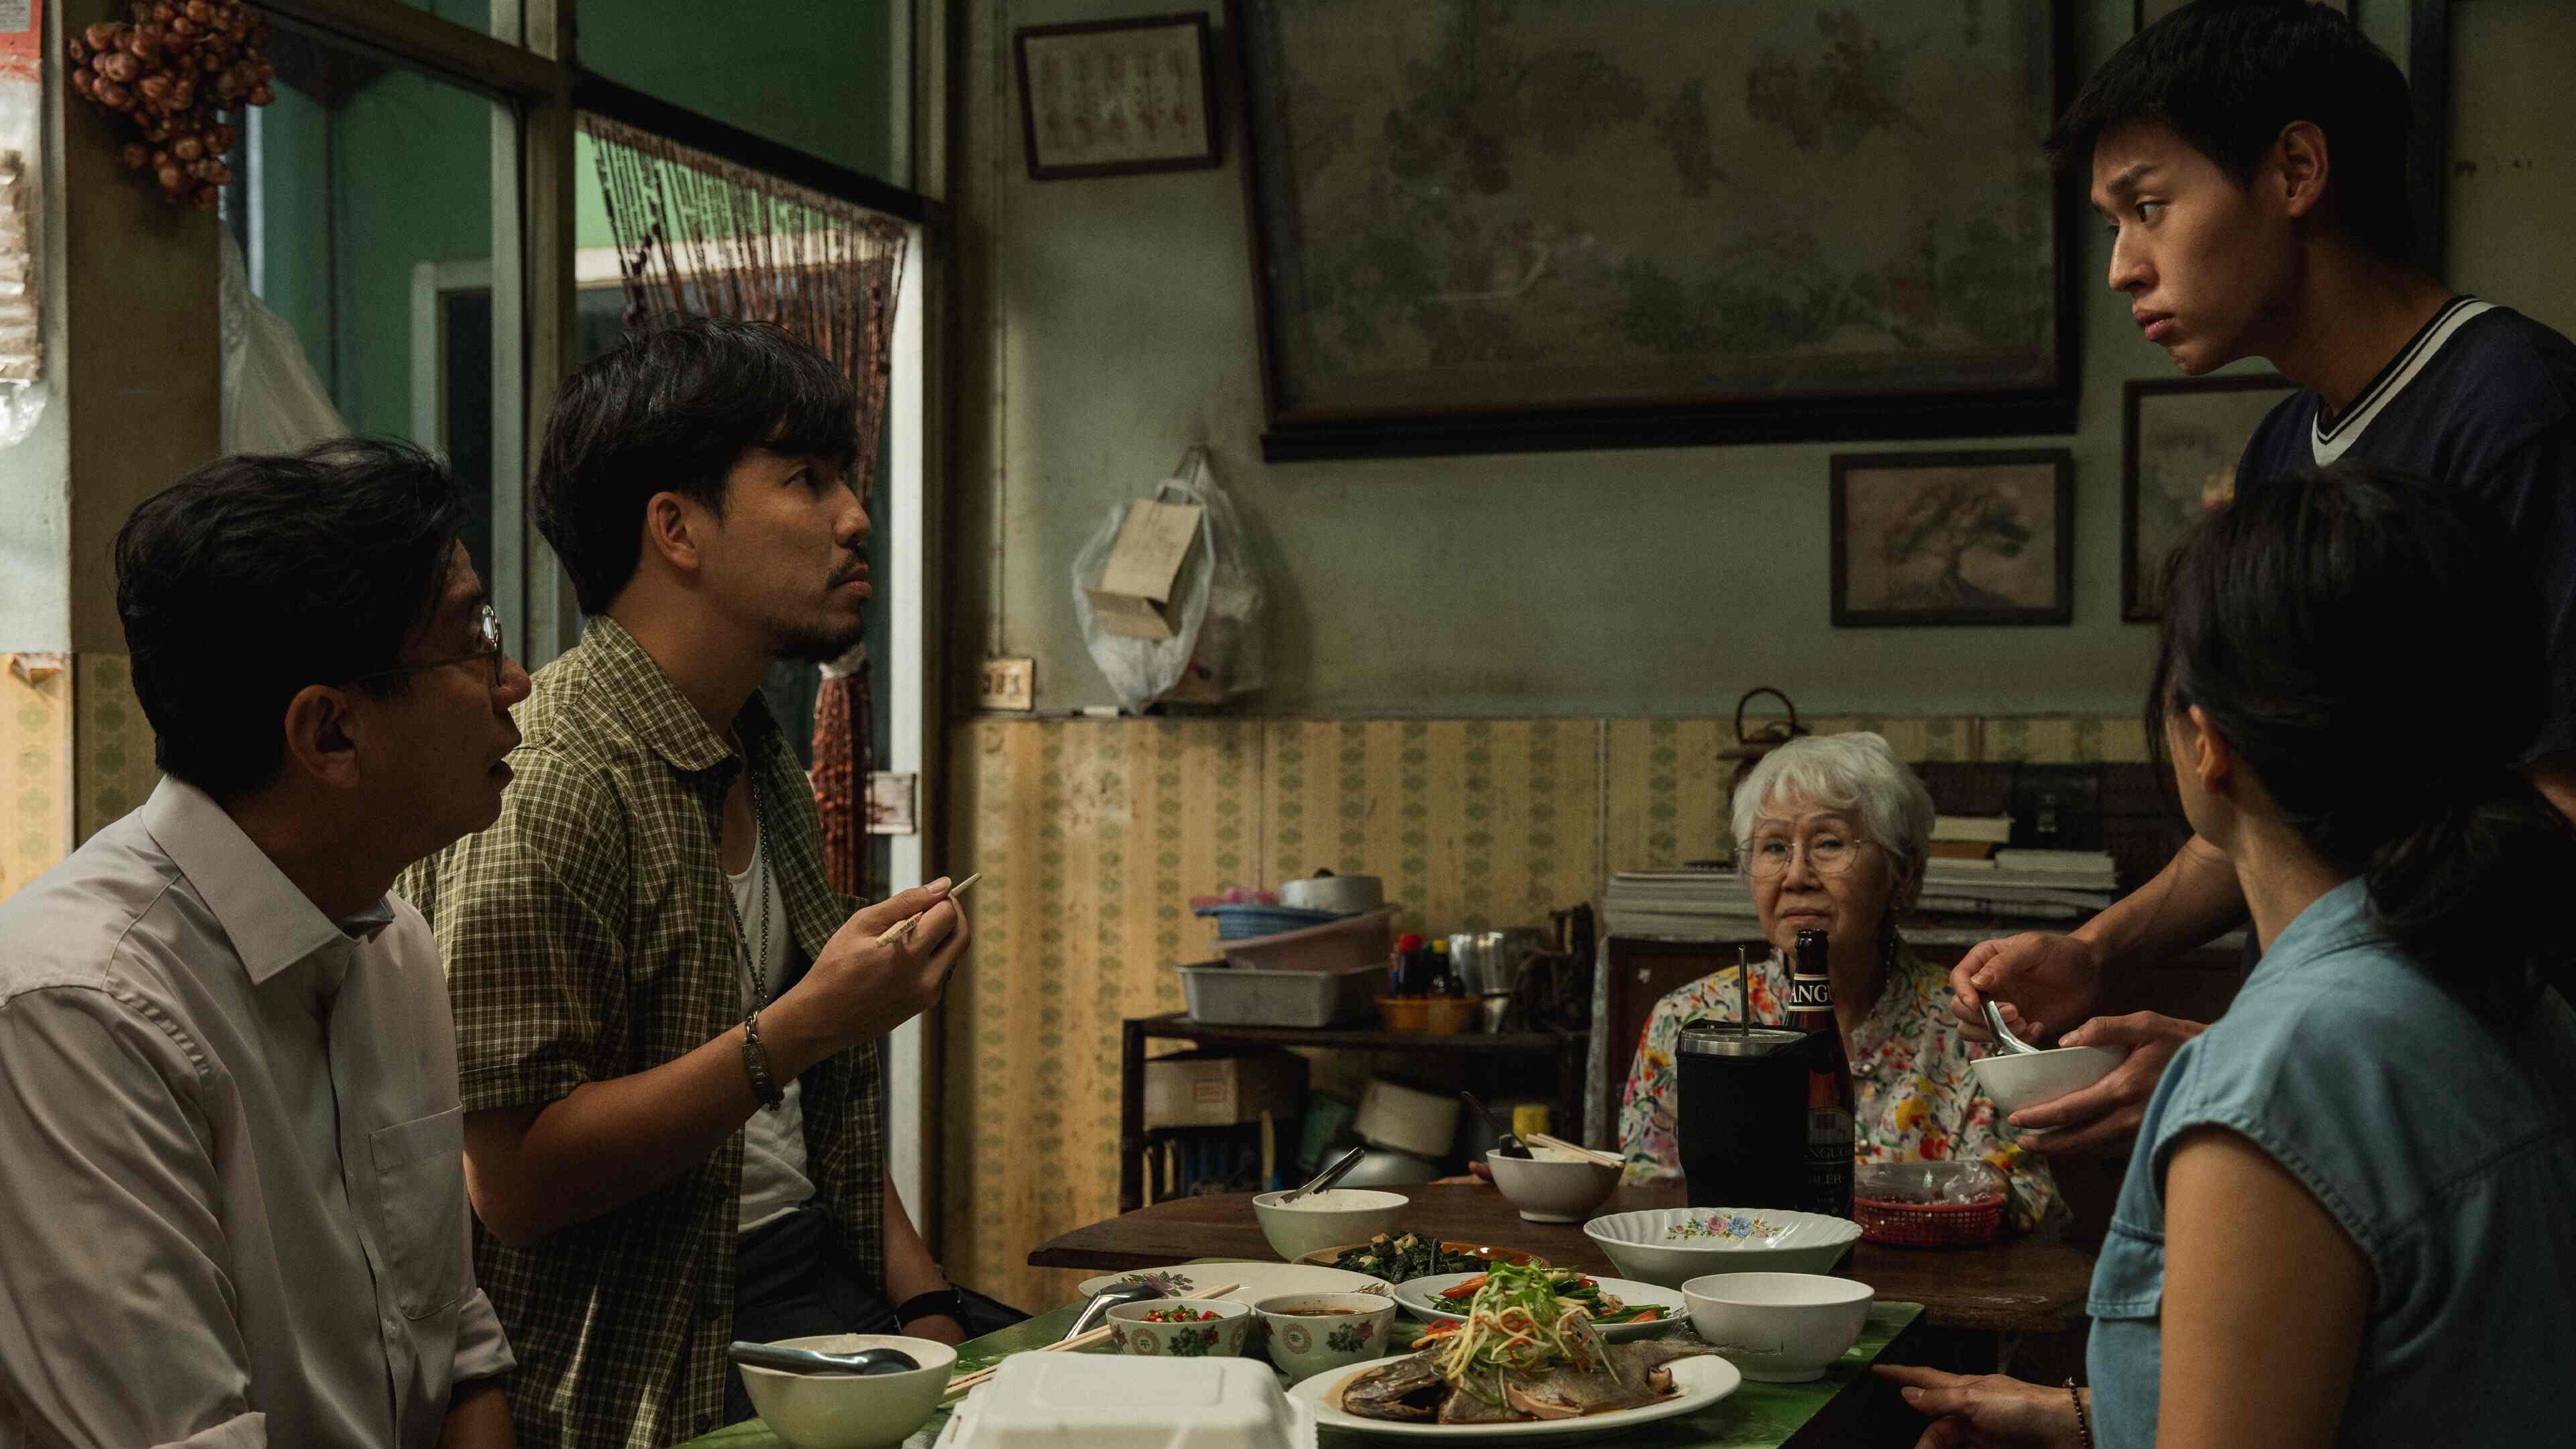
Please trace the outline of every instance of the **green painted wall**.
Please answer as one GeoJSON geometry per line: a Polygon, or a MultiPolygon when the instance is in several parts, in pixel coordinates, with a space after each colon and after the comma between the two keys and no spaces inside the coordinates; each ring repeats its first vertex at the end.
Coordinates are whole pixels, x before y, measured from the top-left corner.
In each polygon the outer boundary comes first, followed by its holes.
{"type": "Polygon", "coordinates": [[[584,65],[606,77],[871,175],[894,178],[889,165],[892,83],[904,70],[891,55],[895,0],[799,0],[750,6],[709,5],[699,0],[585,0],[578,10],[577,51],[584,65]]]}
{"type": "MultiPolygon", "coordinates": [[[[2122,382],[2173,375],[2104,285],[2108,240],[2084,226],[2084,391],[2076,436],[1871,444],[1870,448],[2070,445],[2076,457],[2075,621],[2057,628],[1837,630],[1828,624],[1828,445],[1753,446],[1265,466],[1259,459],[1260,383],[1237,145],[1220,171],[1044,183],[1026,180],[1007,46],[1010,28],[1134,12],[1115,0],[1005,0],[967,10],[959,272],[961,376],[952,656],[1033,655],[1043,709],[1114,702],[1080,640],[1069,572],[1074,553],[1112,506],[1151,487],[1191,443],[1208,443],[1269,573],[1273,683],[1246,711],[1314,715],[1674,715],[1722,712],[1753,685],[1779,684],[1810,712],[2130,713],[2144,685],[2152,628],[2118,621],[2122,382]]],[[[2539,146],[2576,119],[2550,58],[2568,54],[2554,4],[2464,6],[2456,63],[2481,79],[2483,111],[2515,112],[2552,178],[2516,193],[2563,224],[2521,217],[2513,299],[2566,325],[2576,289],[2539,251],[2570,217],[2564,158],[2539,146]]],[[[2090,66],[2129,34],[2130,0],[2080,4],[2077,52],[2090,66]]],[[[2462,284],[2477,286],[2488,257],[2454,243],[2462,284]]]]}

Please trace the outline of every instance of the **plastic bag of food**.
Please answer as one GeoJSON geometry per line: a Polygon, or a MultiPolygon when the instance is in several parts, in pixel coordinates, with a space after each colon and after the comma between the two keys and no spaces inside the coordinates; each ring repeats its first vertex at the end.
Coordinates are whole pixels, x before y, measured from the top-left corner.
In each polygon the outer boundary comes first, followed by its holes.
{"type": "Polygon", "coordinates": [[[1202,510],[1198,546],[1190,551],[1164,608],[1173,625],[1170,638],[1145,640],[1105,628],[1093,599],[1127,516],[1127,503],[1116,504],[1074,559],[1071,584],[1086,646],[1124,708],[1135,713],[1160,700],[1205,704],[1261,688],[1266,680],[1265,591],[1245,544],[1231,498],[1214,482],[1206,448],[1194,446],[1154,494],[1160,500],[1197,504],[1202,510]]]}

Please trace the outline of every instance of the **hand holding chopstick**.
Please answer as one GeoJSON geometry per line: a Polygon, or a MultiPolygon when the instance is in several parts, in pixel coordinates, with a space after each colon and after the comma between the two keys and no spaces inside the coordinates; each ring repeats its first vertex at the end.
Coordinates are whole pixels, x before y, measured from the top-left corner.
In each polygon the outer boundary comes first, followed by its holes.
{"type": "MultiPolygon", "coordinates": [[[[1029,1352],[1056,1352],[1082,1349],[1108,1340],[1116,1325],[1105,1325],[1071,1339],[1051,1344],[1029,1352]]],[[[956,1400],[991,1378],[999,1370],[997,1364],[975,1373],[953,1380],[944,1393],[943,1402],[956,1400]]],[[[1230,1283],[1207,1292],[1182,1295],[1196,1300],[1210,1300],[1227,1297],[1242,1286],[1238,1283],[1230,1283]]]]}
{"type": "MultiPolygon", "coordinates": [[[[876,938],[879,945],[891,945],[908,940],[913,930],[923,915],[927,915],[926,911],[907,918],[889,927],[876,938]]],[[[981,878],[981,872],[977,872],[949,889],[944,899],[953,901],[962,895],[981,878]]]]}

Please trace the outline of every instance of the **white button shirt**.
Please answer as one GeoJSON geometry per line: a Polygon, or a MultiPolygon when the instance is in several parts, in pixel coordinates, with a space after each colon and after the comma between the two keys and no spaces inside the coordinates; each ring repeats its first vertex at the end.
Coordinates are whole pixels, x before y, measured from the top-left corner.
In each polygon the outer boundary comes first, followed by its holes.
{"type": "Polygon", "coordinates": [[[390,895],[369,916],[335,925],[201,791],[165,777],[150,799],[0,906],[0,1445],[434,1447],[455,1385],[507,1372],[514,1361],[472,1268],[453,1031],[435,939],[415,909],[390,895]]]}

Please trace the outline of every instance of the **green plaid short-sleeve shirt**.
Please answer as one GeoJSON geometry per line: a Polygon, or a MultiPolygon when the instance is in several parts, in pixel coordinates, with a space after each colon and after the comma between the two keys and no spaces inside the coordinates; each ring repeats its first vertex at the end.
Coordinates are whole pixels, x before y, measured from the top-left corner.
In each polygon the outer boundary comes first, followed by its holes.
{"type": "MultiPolygon", "coordinates": [[[[539,672],[516,717],[524,735],[498,822],[406,872],[398,888],[432,921],[446,965],[466,1110],[547,1104],[581,1085],[639,1073],[683,1056],[736,1025],[742,1016],[738,928],[717,850],[723,799],[748,755],[776,837],[767,843],[793,932],[784,992],[855,906],[828,886],[811,787],[756,694],[735,721],[741,756],[716,735],[641,646],[612,619],[594,618],[578,646],[539,672]]],[[[705,1163],[626,1207],[514,1249],[476,1225],[476,1269],[520,1359],[509,1397],[520,1442],[580,1449],[650,1449],[718,1428],[733,1310],[742,1135],[737,1133],[705,1163]]],[[[883,1279],[879,1047],[874,1042],[818,1065],[800,1077],[810,1175],[849,1256],[871,1282],[883,1279]]]]}

